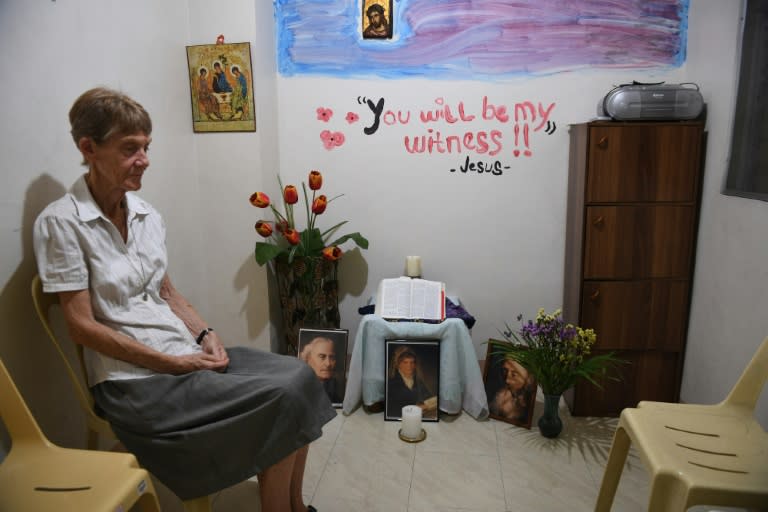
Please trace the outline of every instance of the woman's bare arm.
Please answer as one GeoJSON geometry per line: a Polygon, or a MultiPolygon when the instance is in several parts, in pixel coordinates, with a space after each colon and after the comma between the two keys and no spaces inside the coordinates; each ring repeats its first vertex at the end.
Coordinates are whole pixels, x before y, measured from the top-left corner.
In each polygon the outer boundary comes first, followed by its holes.
{"type": "MultiPolygon", "coordinates": [[[[171,309],[184,323],[195,338],[205,329],[209,327],[207,323],[203,320],[191,304],[173,285],[168,275],[166,275],[161,283],[160,295],[168,304],[171,309]]],[[[215,331],[211,331],[206,334],[201,342],[201,346],[205,352],[222,361],[226,360],[225,368],[228,363],[228,357],[223,345],[215,331]]]]}
{"type": "Polygon", "coordinates": [[[219,370],[222,364],[220,359],[205,352],[180,356],[165,354],[149,347],[101,323],[95,319],[92,311],[90,293],[87,289],[68,292],[59,292],[60,302],[72,341],[114,358],[121,360],[162,373],[181,374],[201,369],[219,370]]]}

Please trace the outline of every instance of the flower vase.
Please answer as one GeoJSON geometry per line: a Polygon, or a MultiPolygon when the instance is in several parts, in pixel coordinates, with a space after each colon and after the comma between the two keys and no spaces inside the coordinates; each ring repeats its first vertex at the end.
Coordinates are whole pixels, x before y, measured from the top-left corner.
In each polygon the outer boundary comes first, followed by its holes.
{"type": "Polygon", "coordinates": [[[544,437],[551,438],[555,438],[561,433],[563,425],[559,415],[559,405],[561,394],[544,394],[544,410],[542,415],[538,421],[538,425],[540,432],[544,437]]]}
{"type": "Polygon", "coordinates": [[[297,355],[299,329],[304,328],[339,328],[340,322],[338,298],[337,262],[325,260],[321,257],[296,257],[290,264],[286,257],[280,256],[274,261],[285,341],[285,353],[292,355],[297,355]]]}

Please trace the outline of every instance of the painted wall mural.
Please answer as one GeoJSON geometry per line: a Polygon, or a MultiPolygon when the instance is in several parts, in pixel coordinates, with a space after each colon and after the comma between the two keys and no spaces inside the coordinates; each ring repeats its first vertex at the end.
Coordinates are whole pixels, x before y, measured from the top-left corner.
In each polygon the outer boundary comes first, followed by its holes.
{"type": "Polygon", "coordinates": [[[558,127],[552,115],[556,106],[555,102],[535,101],[519,101],[510,106],[492,101],[487,95],[468,101],[463,99],[452,105],[442,97],[435,98],[432,104],[419,109],[407,109],[389,106],[384,97],[376,98],[357,96],[354,110],[347,111],[342,121],[336,121],[334,108],[326,105],[316,107],[316,120],[320,122],[319,141],[328,151],[340,150],[347,142],[347,131],[357,130],[367,136],[375,136],[380,130],[394,129],[402,133],[400,150],[409,155],[456,155],[460,157],[457,165],[447,170],[452,173],[487,173],[498,176],[511,167],[508,159],[533,156],[532,137],[537,133],[543,136],[553,135],[558,127]]]}
{"type": "Polygon", "coordinates": [[[278,42],[277,47],[279,72],[286,76],[309,74],[342,77],[376,76],[394,79],[413,77],[456,79],[480,79],[551,74],[585,68],[641,69],[680,66],[685,60],[689,0],[400,0],[380,3],[394,12],[384,12],[383,18],[390,21],[394,30],[391,38],[363,38],[363,31],[368,22],[364,17],[362,0],[274,0],[278,42]]]}

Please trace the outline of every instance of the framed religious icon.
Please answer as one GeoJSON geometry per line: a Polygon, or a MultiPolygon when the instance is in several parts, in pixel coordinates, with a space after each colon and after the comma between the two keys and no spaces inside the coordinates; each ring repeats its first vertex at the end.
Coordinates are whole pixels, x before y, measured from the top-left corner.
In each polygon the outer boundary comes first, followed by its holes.
{"type": "Polygon", "coordinates": [[[489,416],[495,419],[530,429],[532,421],[537,389],[536,377],[518,363],[499,354],[494,352],[492,345],[489,341],[485,362],[484,373],[484,382],[489,408],[489,416]]]}
{"type": "Polygon", "coordinates": [[[250,43],[243,43],[199,45],[186,47],[191,98],[193,125],[194,132],[219,132],[256,131],[250,43]]]}
{"type": "Polygon", "coordinates": [[[402,420],[402,408],[408,405],[415,405],[422,408],[422,421],[438,421],[440,352],[440,340],[410,339],[385,339],[386,363],[385,396],[385,420],[402,420]]]}
{"type": "Polygon", "coordinates": [[[333,406],[338,408],[342,406],[346,385],[346,369],[348,334],[348,330],[340,329],[319,329],[301,328],[299,332],[298,347],[298,357],[309,365],[323,385],[333,406]]]}
{"type": "Polygon", "coordinates": [[[393,0],[362,0],[362,7],[361,28],[363,39],[392,39],[393,31],[393,23],[394,19],[393,4],[393,0]]]}

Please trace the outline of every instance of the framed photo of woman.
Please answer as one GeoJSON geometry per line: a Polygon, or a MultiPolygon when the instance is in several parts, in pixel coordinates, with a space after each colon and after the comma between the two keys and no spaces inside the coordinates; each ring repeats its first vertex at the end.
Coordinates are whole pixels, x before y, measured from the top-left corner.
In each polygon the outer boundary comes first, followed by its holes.
{"type": "Polygon", "coordinates": [[[493,353],[493,347],[489,340],[484,370],[484,383],[488,401],[490,417],[502,421],[530,429],[532,421],[537,389],[535,376],[515,361],[504,357],[504,355],[493,353]]]}
{"type": "Polygon", "coordinates": [[[385,420],[398,421],[402,419],[402,408],[407,405],[418,405],[422,410],[422,421],[439,421],[439,388],[440,344],[439,340],[428,340],[392,339],[385,341],[386,359],[385,406],[385,420]]]}

